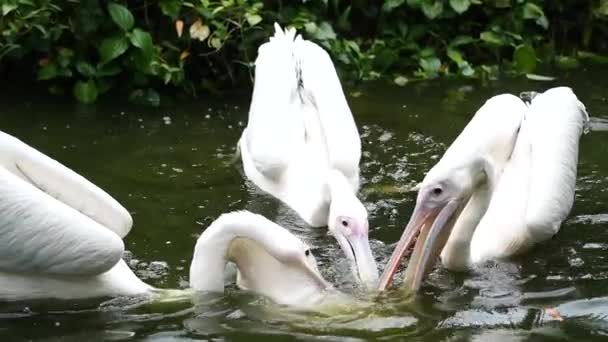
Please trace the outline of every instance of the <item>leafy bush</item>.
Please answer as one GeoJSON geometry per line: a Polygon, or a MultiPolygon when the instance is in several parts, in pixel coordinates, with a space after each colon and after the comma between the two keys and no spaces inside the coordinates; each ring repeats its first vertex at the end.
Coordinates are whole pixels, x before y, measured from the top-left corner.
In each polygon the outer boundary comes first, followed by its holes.
{"type": "Polygon", "coordinates": [[[451,75],[486,79],[497,77],[498,71],[530,74],[542,67],[556,65],[563,68],[576,68],[581,57],[603,62],[607,59],[600,55],[606,51],[608,0],[577,1],[573,0],[402,0],[370,1],[310,0],[306,1],[184,0],[103,1],[99,0],[2,0],[0,23],[0,73],[18,72],[46,85],[53,94],[71,93],[81,102],[90,103],[108,91],[126,92],[132,101],[154,105],[159,103],[158,89],[170,89],[192,96],[201,91],[211,91],[248,82],[258,46],[272,34],[274,21],[298,28],[306,37],[319,43],[329,50],[343,75],[356,81],[389,77],[399,85],[414,80],[451,75]]]}

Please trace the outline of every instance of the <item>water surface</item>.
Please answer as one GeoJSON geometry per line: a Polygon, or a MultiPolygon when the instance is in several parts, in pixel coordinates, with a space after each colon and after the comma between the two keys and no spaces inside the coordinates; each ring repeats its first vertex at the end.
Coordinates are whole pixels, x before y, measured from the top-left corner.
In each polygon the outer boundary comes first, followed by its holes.
{"type": "Polygon", "coordinates": [[[156,287],[179,288],[187,285],[189,264],[196,239],[203,229],[223,212],[248,208],[292,230],[313,246],[322,273],[339,288],[363,301],[362,305],[340,308],[328,315],[286,311],[263,299],[237,290],[230,283],[225,295],[197,297],[193,302],[136,306],[127,299],[66,302],[51,301],[0,304],[0,337],[4,340],[197,340],[202,339],[243,341],[326,340],[362,341],[371,340],[473,341],[602,340],[608,335],[608,200],[608,122],[607,83],[596,70],[561,76],[558,83],[541,83],[523,80],[497,82],[482,86],[476,82],[441,81],[397,87],[370,83],[347,91],[362,138],[363,146],[361,197],[369,212],[371,245],[380,266],[385,264],[414,206],[415,194],[410,189],[438,159],[468,121],[472,114],[488,97],[503,92],[518,93],[525,90],[542,90],[557,84],[571,85],[593,116],[592,132],[582,138],[576,200],[572,213],[555,238],[508,262],[488,262],[465,274],[451,273],[437,266],[416,300],[408,300],[397,290],[372,299],[357,292],[342,253],[325,230],[308,228],[293,212],[243,179],[240,163],[233,160],[234,148],[246,121],[249,96],[246,92],[221,98],[177,102],[154,109],[142,109],[122,103],[102,103],[95,106],[76,105],[67,101],[2,92],[2,130],[14,135],[79,172],[109,192],[131,211],[135,224],[126,241],[130,263],[141,277],[156,287]],[[556,306],[564,321],[556,320],[543,309],[556,306]]]}

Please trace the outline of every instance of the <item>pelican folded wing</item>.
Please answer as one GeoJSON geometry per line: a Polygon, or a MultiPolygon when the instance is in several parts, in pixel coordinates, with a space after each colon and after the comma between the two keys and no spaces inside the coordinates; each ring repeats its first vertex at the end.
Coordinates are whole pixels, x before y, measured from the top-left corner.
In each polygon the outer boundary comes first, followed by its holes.
{"type": "Polygon", "coordinates": [[[0,270],[9,273],[29,273],[65,275],[92,275],[101,273],[110,269],[121,259],[124,246],[119,236],[86,216],[58,201],[13,174],[4,168],[0,168],[0,270]]]}

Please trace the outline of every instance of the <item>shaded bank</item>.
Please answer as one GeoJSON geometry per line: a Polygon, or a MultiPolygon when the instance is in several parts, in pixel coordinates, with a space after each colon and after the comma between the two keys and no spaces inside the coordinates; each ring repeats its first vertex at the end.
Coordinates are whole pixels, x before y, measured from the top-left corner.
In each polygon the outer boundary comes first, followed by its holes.
{"type": "Polygon", "coordinates": [[[0,78],[5,81],[18,78],[31,83],[37,82],[54,94],[63,94],[88,103],[109,92],[122,94],[133,102],[156,105],[160,102],[159,92],[170,92],[191,97],[249,83],[258,46],[271,35],[273,22],[294,26],[308,38],[319,43],[329,50],[344,80],[369,80],[383,77],[402,85],[414,80],[448,76],[488,79],[498,78],[501,73],[545,73],[553,67],[576,69],[582,61],[606,62],[607,36],[608,0],[587,1],[499,0],[402,0],[248,1],[236,0],[214,1],[162,0],[149,2],[84,0],[77,2],[65,0],[5,0],[0,11],[0,78]]]}

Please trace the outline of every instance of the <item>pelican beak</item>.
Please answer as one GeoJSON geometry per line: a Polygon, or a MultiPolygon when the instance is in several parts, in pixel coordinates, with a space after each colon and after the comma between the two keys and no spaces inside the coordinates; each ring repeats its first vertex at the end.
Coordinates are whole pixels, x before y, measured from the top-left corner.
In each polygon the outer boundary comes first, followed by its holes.
{"type": "Polygon", "coordinates": [[[353,267],[353,272],[365,286],[372,287],[374,286],[378,278],[378,274],[377,265],[371,251],[367,233],[360,232],[363,230],[356,229],[353,230],[354,234],[348,236],[337,234],[335,236],[340,246],[343,250],[349,260],[351,260],[353,267]]]}
{"type": "Polygon", "coordinates": [[[429,208],[423,201],[417,202],[415,209],[380,279],[378,286],[378,290],[385,290],[391,283],[395,273],[407,251],[415,243],[414,251],[410,259],[405,278],[404,286],[411,291],[418,291],[424,278],[430,271],[447,240],[451,232],[455,218],[454,214],[460,207],[462,201],[457,199],[448,202],[445,206],[438,208],[429,208]]]}
{"type": "Polygon", "coordinates": [[[310,267],[309,265],[305,264],[305,270],[308,274],[322,290],[333,288],[333,285],[324,279],[320,273],[319,273],[318,269],[310,267]]]}

